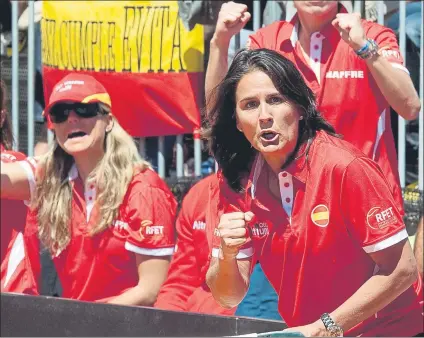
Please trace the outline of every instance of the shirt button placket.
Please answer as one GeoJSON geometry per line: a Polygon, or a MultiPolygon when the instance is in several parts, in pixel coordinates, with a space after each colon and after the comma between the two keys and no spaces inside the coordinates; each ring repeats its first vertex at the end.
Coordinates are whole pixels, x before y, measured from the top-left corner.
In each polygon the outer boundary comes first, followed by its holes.
{"type": "Polygon", "coordinates": [[[87,223],[89,221],[92,209],[93,209],[95,197],[96,197],[96,191],[95,186],[94,184],[90,184],[86,186],[85,192],[86,212],[87,223]]]}
{"type": "Polygon", "coordinates": [[[293,182],[292,175],[284,171],[280,173],[279,174],[279,185],[282,204],[283,207],[286,213],[289,218],[290,226],[291,224],[291,220],[293,201],[293,182]]]}
{"type": "Polygon", "coordinates": [[[317,79],[318,83],[320,83],[321,75],[320,65],[321,65],[322,43],[323,37],[321,33],[317,32],[313,34],[312,34],[311,38],[310,47],[310,51],[311,67],[315,74],[317,79]]]}

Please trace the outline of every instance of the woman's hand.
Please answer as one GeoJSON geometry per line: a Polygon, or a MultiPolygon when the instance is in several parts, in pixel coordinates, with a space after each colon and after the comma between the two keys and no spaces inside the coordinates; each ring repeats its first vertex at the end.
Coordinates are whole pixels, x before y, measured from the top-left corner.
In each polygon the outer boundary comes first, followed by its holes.
{"type": "Polygon", "coordinates": [[[233,212],[231,213],[223,214],[220,219],[220,222],[217,229],[219,233],[221,240],[221,252],[222,258],[229,259],[235,259],[238,253],[240,248],[246,243],[249,236],[247,228],[247,222],[251,221],[254,216],[252,212],[233,212]]]}
{"type": "Polygon", "coordinates": [[[335,28],[339,31],[342,39],[352,48],[356,51],[363,47],[367,42],[364,30],[362,26],[361,17],[359,13],[339,13],[333,21],[332,23],[335,28]]]}
{"type": "Polygon", "coordinates": [[[296,333],[294,332],[297,332],[302,334],[306,337],[326,337],[331,336],[330,332],[326,330],[323,323],[320,320],[310,324],[302,326],[288,328],[282,331],[285,333],[290,332],[296,333]]]}

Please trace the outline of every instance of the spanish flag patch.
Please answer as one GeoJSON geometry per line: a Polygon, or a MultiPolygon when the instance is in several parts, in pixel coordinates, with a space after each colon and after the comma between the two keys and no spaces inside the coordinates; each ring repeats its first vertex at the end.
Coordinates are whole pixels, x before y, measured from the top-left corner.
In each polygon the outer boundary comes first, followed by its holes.
{"type": "Polygon", "coordinates": [[[314,224],[321,227],[326,227],[329,223],[329,210],[327,206],[326,205],[320,204],[313,208],[312,212],[311,213],[311,219],[314,224]]]}

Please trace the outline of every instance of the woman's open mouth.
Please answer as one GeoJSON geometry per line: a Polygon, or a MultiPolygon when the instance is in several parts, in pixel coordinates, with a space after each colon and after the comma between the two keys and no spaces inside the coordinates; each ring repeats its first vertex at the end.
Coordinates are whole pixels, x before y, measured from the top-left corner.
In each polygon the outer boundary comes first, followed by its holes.
{"type": "Polygon", "coordinates": [[[76,132],[72,132],[68,134],[68,139],[73,139],[86,136],[87,134],[85,132],[81,131],[74,131],[76,132]]]}
{"type": "Polygon", "coordinates": [[[263,141],[268,142],[272,142],[278,139],[278,134],[272,131],[267,131],[260,134],[260,139],[263,141]]]}

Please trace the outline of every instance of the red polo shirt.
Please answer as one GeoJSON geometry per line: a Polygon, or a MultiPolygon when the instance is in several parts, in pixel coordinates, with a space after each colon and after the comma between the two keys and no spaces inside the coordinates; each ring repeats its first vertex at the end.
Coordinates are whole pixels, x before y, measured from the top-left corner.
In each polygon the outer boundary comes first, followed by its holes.
{"type": "MultiPolygon", "coordinates": [[[[88,181],[84,187],[75,165],[69,172],[69,178],[72,188],[72,201],[71,240],[67,247],[53,259],[63,290],[63,297],[89,301],[100,300],[116,296],[137,285],[139,278],[137,270],[135,254],[154,256],[167,256],[172,255],[174,248],[174,220],[176,209],[176,202],[173,195],[165,184],[154,171],[148,169],[135,175],[129,185],[116,219],[109,228],[94,236],[88,234],[89,230],[97,224],[98,214],[98,208],[95,202],[96,198],[96,186],[88,181]]],[[[30,211],[24,238],[35,274],[39,277],[39,249],[37,211],[30,211]]],[[[30,185],[33,189],[34,185],[35,167],[33,161],[28,160],[20,162],[27,172],[30,185]]]]}
{"type": "MultiPolygon", "coordinates": [[[[390,184],[392,193],[399,204],[403,205],[402,195],[399,185],[399,178],[395,145],[391,128],[390,107],[373,78],[365,61],[359,58],[348,44],[342,40],[339,33],[330,23],[322,31],[313,33],[311,37],[310,52],[310,63],[305,60],[298,39],[298,28],[299,22],[296,14],[291,22],[279,21],[261,29],[250,37],[250,48],[265,48],[277,51],[294,63],[298,69],[302,73],[307,84],[314,92],[317,98],[318,108],[326,119],[344,139],[356,146],[370,158],[378,163],[390,184]]],[[[392,30],[378,24],[362,20],[366,36],[373,39],[378,43],[381,55],[386,58],[394,67],[409,72],[403,65],[403,61],[395,35],[392,30]]]]}
{"type": "MultiPolygon", "coordinates": [[[[28,290],[31,288],[27,282],[31,279],[27,272],[21,269],[26,259],[25,248],[23,244],[23,234],[26,222],[27,208],[25,204],[21,201],[1,199],[0,207],[1,221],[1,267],[0,271],[1,281],[1,292],[7,292],[14,289],[17,292],[23,292],[32,293],[28,290]]],[[[27,157],[23,153],[5,150],[0,144],[0,159],[2,163],[8,163],[23,160],[27,157]]]]}
{"type": "MultiPolygon", "coordinates": [[[[23,202],[5,199],[1,199],[1,205],[0,203],[1,211],[1,254],[0,258],[2,262],[9,244],[11,240],[11,236],[16,232],[23,232],[25,224],[26,214],[27,208],[23,202]]],[[[1,144],[0,147],[0,161],[3,163],[7,163],[19,161],[25,159],[26,156],[22,153],[18,152],[5,150],[1,144]]]]}
{"type": "MultiPolygon", "coordinates": [[[[301,156],[278,175],[281,201],[271,196],[268,190],[268,173],[262,157],[257,158],[248,184],[244,202],[241,209],[245,211],[251,210],[256,215],[256,223],[250,227],[255,259],[260,261],[266,275],[279,295],[279,312],[289,326],[306,325],[318,320],[323,313],[334,311],[360,288],[376,271],[376,265],[369,254],[389,247],[408,238],[399,210],[383,174],[376,164],[348,143],[320,131],[311,144],[308,156],[301,156]]],[[[417,281],[393,302],[375,315],[345,333],[348,335],[381,336],[411,336],[423,331],[423,305],[422,282],[417,270],[417,281]]],[[[221,193],[228,200],[227,188],[224,184],[221,193]]],[[[298,152],[303,153],[305,146],[298,152]]]]}
{"type": "Polygon", "coordinates": [[[167,278],[161,289],[154,307],[167,310],[181,311],[223,315],[233,315],[236,309],[226,309],[220,306],[214,299],[205,281],[206,273],[209,266],[209,257],[214,227],[205,225],[210,222],[210,211],[212,207],[216,213],[217,202],[219,197],[217,176],[213,174],[202,180],[192,187],[183,200],[182,207],[176,222],[177,240],[176,249],[170,265],[167,278]]]}

